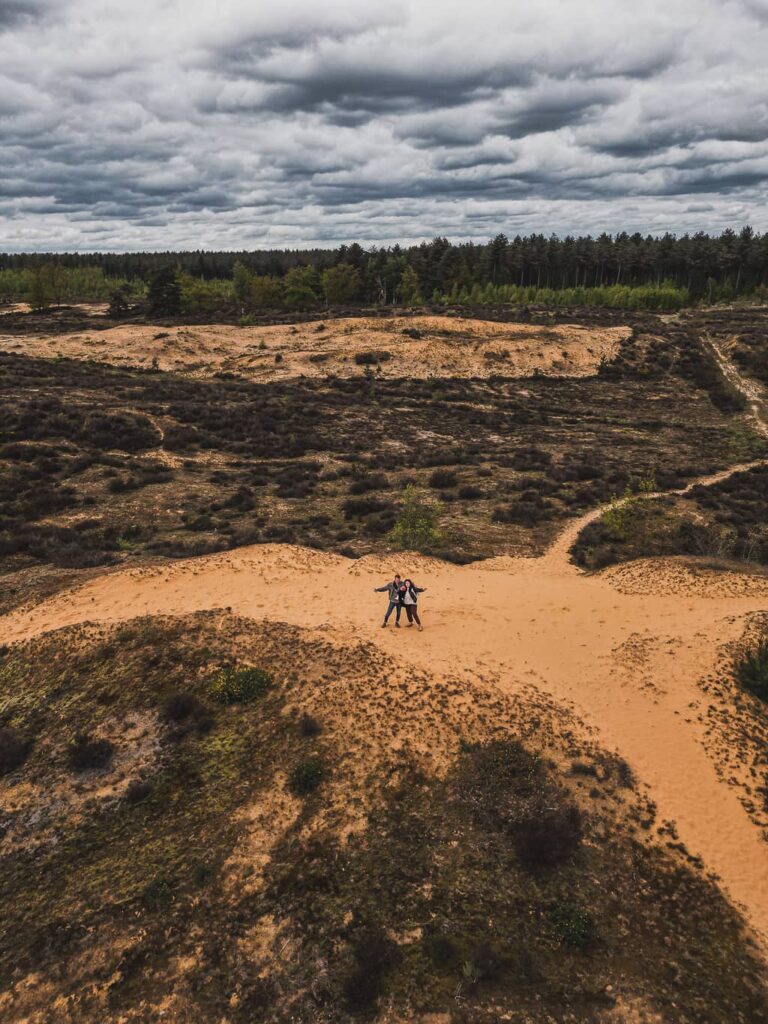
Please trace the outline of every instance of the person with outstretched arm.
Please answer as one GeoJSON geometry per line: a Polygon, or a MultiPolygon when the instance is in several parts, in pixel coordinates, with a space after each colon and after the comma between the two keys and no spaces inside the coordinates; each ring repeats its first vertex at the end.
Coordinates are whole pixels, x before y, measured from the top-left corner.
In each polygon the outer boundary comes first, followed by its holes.
{"type": "Polygon", "coordinates": [[[418,588],[411,580],[406,579],[401,590],[403,594],[403,600],[408,620],[408,626],[412,626],[415,621],[419,631],[424,630],[420,620],[417,607],[418,594],[424,592],[427,588],[418,588]]]}
{"type": "Polygon", "coordinates": [[[395,574],[393,581],[379,588],[374,588],[374,592],[387,592],[389,597],[389,602],[382,625],[382,628],[386,627],[393,610],[396,610],[396,620],[395,624],[398,629],[401,622],[399,622],[403,605],[400,591],[402,584],[401,578],[399,574],[395,574]]]}

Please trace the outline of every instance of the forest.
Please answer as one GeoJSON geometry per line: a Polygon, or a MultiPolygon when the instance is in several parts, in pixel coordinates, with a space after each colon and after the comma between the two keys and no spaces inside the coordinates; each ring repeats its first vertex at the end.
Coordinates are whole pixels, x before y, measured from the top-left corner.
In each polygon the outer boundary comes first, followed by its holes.
{"type": "Polygon", "coordinates": [[[333,249],[132,253],[0,254],[0,302],[27,302],[37,309],[79,301],[111,301],[117,314],[125,314],[136,300],[148,299],[151,312],[168,315],[225,311],[247,317],[250,311],[277,309],[296,310],[348,305],[496,304],[500,303],[670,310],[701,303],[729,302],[741,297],[762,300],[768,296],[768,236],[746,227],[737,232],[729,229],[716,236],[706,234],[649,236],[622,234],[579,237],[532,235],[510,239],[501,233],[486,243],[453,243],[442,237],[419,245],[363,248],[358,242],[333,249]]]}

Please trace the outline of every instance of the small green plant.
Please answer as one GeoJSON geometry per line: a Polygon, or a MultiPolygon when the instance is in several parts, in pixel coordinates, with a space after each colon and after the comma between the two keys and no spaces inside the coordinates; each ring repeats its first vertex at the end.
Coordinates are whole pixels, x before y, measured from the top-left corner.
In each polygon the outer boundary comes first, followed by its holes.
{"type": "Polygon", "coordinates": [[[212,699],[219,703],[227,705],[250,702],[265,692],[272,683],[272,678],[269,673],[261,669],[252,667],[238,669],[232,668],[225,668],[216,676],[211,684],[209,692],[212,699]]]}
{"type": "Polygon", "coordinates": [[[243,314],[239,319],[237,324],[241,327],[246,327],[251,326],[255,323],[254,318],[251,314],[243,314]]]}
{"type": "Polygon", "coordinates": [[[768,702],[768,634],[759,640],[751,649],[743,653],[741,657],[735,662],[735,674],[740,685],[762,701],[768,702]]]}
{"type": "Polygon", "coordinates": [[[583,951],[593,945],[598,935],[594,918],[589,912],[571,903],[564,903],[556,906],[549,911],[549,919],[555,933],[564,945],[583,951]]]}
{"type": "Polygon", "coordinates": [[[421,499],[413,484],[405,488],[402,510],[390,534],[393,544],[400,548],[421,551],[427,551],[439,545],[442,538],[437,522],[437,517],[434,505],[421,499]]]}
{"type": "Polygon", "coordinates": [[[289,775],[289,788],[296,796],[306,796],[313,792],[320,784],[324,777],[324,769],[321,761],[317,758],[311,758],[296,765],[289,775]]]}

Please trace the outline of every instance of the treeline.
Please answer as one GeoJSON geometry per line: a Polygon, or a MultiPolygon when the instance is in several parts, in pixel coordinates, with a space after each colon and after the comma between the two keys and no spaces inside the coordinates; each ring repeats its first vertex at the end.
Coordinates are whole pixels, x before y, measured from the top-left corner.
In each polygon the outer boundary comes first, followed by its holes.
{"type": "Polygon", "coordinates": [[[626,234],[560,238],[535,235],[510,239],[501,233],[487,243],[453,243],[442,237],[418,246],[364,249],[356,243],[330,250],[103,254],[0,254],[0,300],[30,301],[33,305],[105,299],[119,289],[125,299],[142,296],[156,279],[176,278],[180,312],[203,313],[231,304],[244,316],[251,310],[278,308],[301,309],[318,305],[456,303],[521,303],[547,305],[588,305],[627,308],[672,309],[691,303],[728,301],[768,290],[768,233],[759,236],[747,227],[738,232],[727,230],[720,235],[647,236],[626,234]]]}

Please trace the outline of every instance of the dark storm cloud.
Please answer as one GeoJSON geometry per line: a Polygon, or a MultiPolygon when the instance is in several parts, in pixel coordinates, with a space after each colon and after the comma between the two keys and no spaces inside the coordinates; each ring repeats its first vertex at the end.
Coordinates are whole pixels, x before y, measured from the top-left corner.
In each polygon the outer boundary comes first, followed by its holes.
{"type": "Polygon", "coordinates": [[[381,6],[369,0],[320,6],[305,0],[287,0],[281,5],[255,5],[249,0],[220,0],[219,5],[135,0],[129,7],[114,0],[0,0],[3,58],[0,64],[0,245],[9,249],[90,247],[112,248],[295,245],[354,239],[382,243],[441,235],[479,238],[499,230],[719,229],[735,219],[766,227],[768,140],[764,55],[768,50],[768,0],[650,0],[633,8],[606,0],[541,0],[536,6],[480,0],[471,5],[423,0],[381,6]]]}
{"type": "Polygon", "coordinates": [[[0,31],[7,27],[13,26],[25,21],[34,21],[42,16],[53,7],[52,0],[0,0],[0,31]]]}

